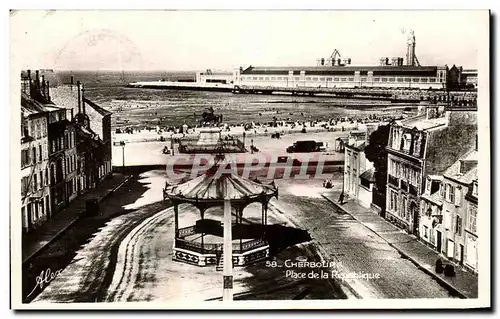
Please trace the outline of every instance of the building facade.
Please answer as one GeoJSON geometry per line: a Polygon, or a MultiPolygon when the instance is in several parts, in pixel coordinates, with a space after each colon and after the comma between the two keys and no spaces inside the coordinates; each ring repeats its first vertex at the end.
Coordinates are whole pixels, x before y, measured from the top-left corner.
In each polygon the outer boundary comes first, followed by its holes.
{"type": "Polygon", "coordinates": [[[49,183],[48,174],[48,149],[47,116],[45,110],[31,100],[28,95],[22,92],[21,111],[21,201],[22,226],[24,232],[29,232],[43,223],[51,214],[49,183]]]}
{"type": "Polygon", "coordinates": [[[465,221],[465,263],[464,261],[465,266],[474,272],[478,273],[478,235],[477,231],[478,185],[478,181],[476,177],[468,188],[468,192],[465,196],[465,202],[467,213],[465,221]]]}
{"type": "Polygon", "coordinates": [[[345,145],[344,181],[344,192],[348,197],[356,200],[365,207],[369,208],[372,201],[373,181],[373,164],[367,160],[364,151],[367,144],[368,131],[352,131],[345,145]]]}
{"type": "Polygon", "coordinates": [[[391,88],[446,89],[448,70],[448,66],[399,66],[385,65],[383,66],[342,66],[268,67],[250,66],[246,68],[236,69],[234,73],[234,84],[241,86],[245,85],[254,86],[300,87],[345,88],[366,87],[391,88]]]}
{"type": "Polygon", "coordinates": [[[466,234],[465,229],[468,216],[468,210],[470,207],[465,199],[467,194],[472,191],[473,181],[477,179],[477,172],[478,154],[475,149],[462,157],[447,169],[443,175],[444,179],[441,188],[443,208],[443,239],[441,253],[449,259],[463,265],[466,259],[466,234]]]}
{"type": "Polygon", "coordinates": [[[461,156],[473,148],[473,142],[477,133],[477,116],[476,111],[462,111],[458,110],[450,111],[443,107],[435,107],[427,106],[418,116],[391,123],[388,145],[386,149],[388,153],[388,169],[386,199],[386,218],[395,224],[409,232],[418,235],[419,231],[420,207],[421,196],[424,192],[424,182],[427,175],[440,175],[461,156]]]}

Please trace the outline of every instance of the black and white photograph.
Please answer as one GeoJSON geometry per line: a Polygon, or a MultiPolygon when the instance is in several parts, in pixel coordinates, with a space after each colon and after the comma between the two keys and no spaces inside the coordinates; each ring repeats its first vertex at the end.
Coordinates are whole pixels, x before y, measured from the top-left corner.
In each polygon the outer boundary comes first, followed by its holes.
{"type": "Polygon", "coordinates": [[[490,129],[489,54],[490,12],[486,10],[197,10],[10,10],[11,147],[10,250],[12,309],[319,309],[478,308],[491,307],[490,232],[490,129]]]}

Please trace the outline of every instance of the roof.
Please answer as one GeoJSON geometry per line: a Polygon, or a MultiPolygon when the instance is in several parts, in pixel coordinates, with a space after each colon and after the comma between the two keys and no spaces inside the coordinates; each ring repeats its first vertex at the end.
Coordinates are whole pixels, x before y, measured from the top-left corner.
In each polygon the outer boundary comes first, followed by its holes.
{"type": "Polygon", "coordinates": [[[305,71],[329,71],[333,72],[338,71],[345,71],[349,72],[362,71],[386,71],[403,72],[407,71],[420,72],[435,72],[438,67],[436,66],[387,66],[382,66],[250,66],[242,71],[241,73],[244,74],[264,72],[285,72],[292,71],[296,72],[305,71]]]}
{"type": "Polygon", "coordinates": [[[464,184],[469,184],[478,179],[477,170],[478,151],[474,149],[468,152],[461,157],[456,161],[445,171],[443,175],[447,178],[455,180],[464,184]],[[462,162],[467,162],[471,164],[466,166],[467,170],[461,173],[461,168],[462,162]]]}
{"type": "Polygon", "coordinates": [[[420,196],[424,199],[438,206],[442,207],[442,199],[439,193],[439,191],[437,191],[430,195],[425,193],[424,193],[420,196]]]}
{"type": "Polygon", "coordinates": [[[184,199],[187,201],[215,201],[222,202],[224,198],[229,198],[234,200],[243,199],[254,199],[261,196],[273,196],[277,194],[277,189],[273,182],[271,185],[266,185],[243,178],[233,173],[223,174],[215,174],[207,173],[179,185],[167,185],[165,192],[168,198],[184,199]]]}
{"type": "Polygon", "coordinates": [[[113,113],[103,108],[89,100],[85,98],[83,98],[83,102],[87,103],[90,106],[100,114],[103,116],[111,115],[113,113]]]}
{"type": "Polygon", "coordinates": [[[360,151],[363,151],[365,149],[366,145],[366,144],[365,140],[358,140],[356,141],[352,142],[354,143],[346,144],[347,149],[348,148],[354,148],[360,151]]]}
{"type": "Polygon", "coordinates": [[[42,103],[30,97],[25,93],[21,93],[21,111],[24,116],[28,116],[43,113],[56,111],[61,110],[65,110],[51,103],[42,103]]]}
{"type": "Polygon", "coordinates": [[[421,114],[423,115],[419,115],[401,120],[395,122],[398,124],[405,127],[418,129],[420,131],[424,131],[446,126],[448,120],[444,117],[437,118],[427,119],[426,114],[421,114]]]}
{"type": "Polygon", "coordinates": [[[370,182],[375,182],[374,173],[374,168],[371,168],[367,170],[360,175],[359,178],[362,179],[366,180],[370,182]]]}

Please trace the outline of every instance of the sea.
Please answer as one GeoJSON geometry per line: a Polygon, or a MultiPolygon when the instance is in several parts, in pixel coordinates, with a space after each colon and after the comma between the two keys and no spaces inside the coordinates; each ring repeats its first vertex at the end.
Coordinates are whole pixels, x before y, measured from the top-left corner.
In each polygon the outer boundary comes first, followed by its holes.
{"type": "Polygon", "coordinates": [[[172,127],[185,124],[192,126],[198,124],[204,110],[210,107],[223,116],[223,122],[236,125],[252,122],[257,123],[268,123],[274,120],[297,121],[304,121],[338,119],[346,120],[361,119],[365,120],[378,119],[387,120],[401,115],[401,109],[391,108],[390,102],[359,99],[345,99],[329,97],[278,95],[265,95],[235,94],[228,92],[219,92],[134,88],[126,87],[129,83],[141,81],[194,81],[196,72],[145,71],[56,71],[50,74],[45,73],[45,78],[50,80],[51,86],[69,84],[72,78],[84,84],[86,98],[111,111],[113,129],[129,127],[140,128],[172,127]]]}

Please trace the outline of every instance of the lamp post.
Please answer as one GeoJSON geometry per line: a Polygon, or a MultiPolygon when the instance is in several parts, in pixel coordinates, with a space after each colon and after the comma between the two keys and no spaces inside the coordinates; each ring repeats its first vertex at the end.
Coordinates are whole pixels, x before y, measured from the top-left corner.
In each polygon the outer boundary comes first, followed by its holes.
{"type": "Polygon", "coordinates": [[[125,143],[124,141],[120,141],[120,145],[122,148],[122,167],[125,167],[125,157],[124,153],[125,143]]]}
{"type": "Polygon", "coordinates": [[[223,301],[233,301],[233,276],[232,245],[232,226],[231,201],[227,196],[224,200],[224,218],[223,237],[224,235],[223,244],[223,301]]]}

